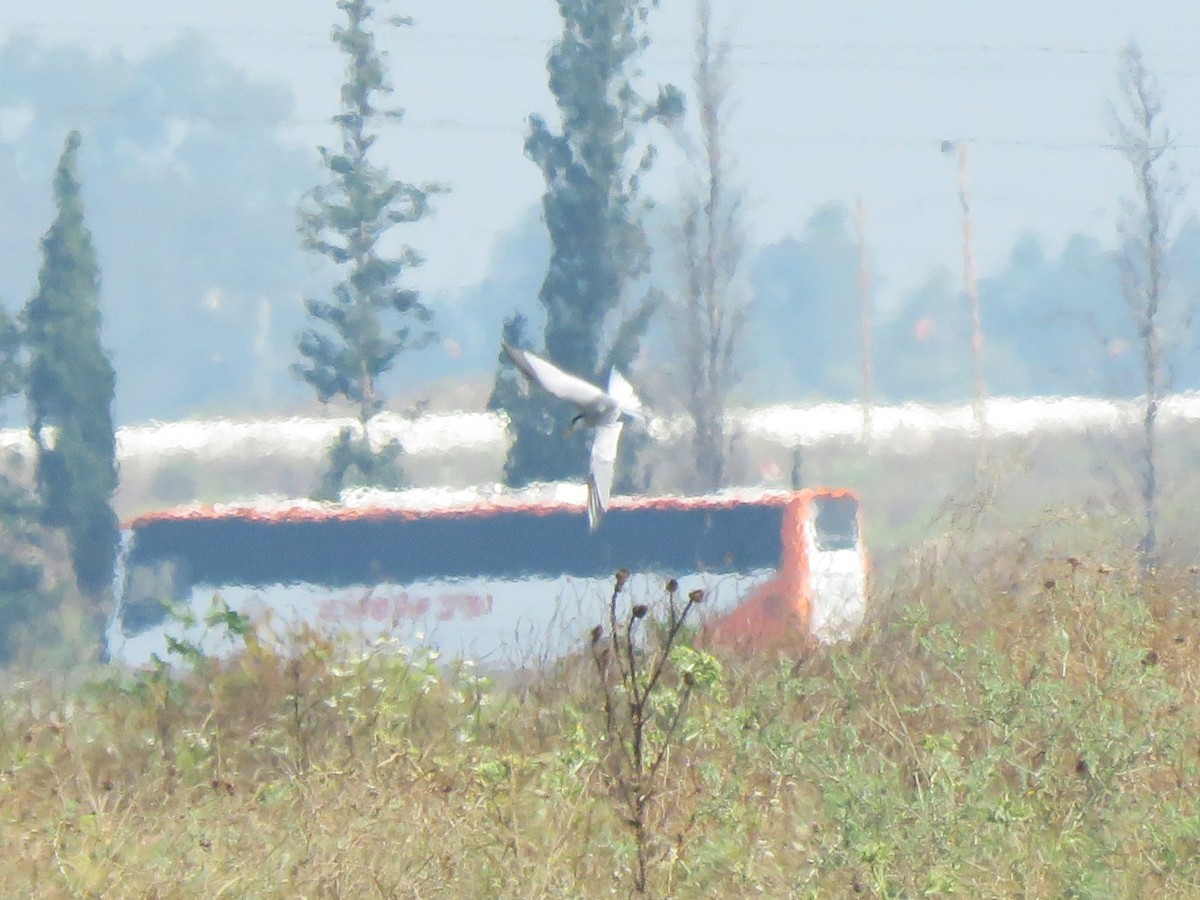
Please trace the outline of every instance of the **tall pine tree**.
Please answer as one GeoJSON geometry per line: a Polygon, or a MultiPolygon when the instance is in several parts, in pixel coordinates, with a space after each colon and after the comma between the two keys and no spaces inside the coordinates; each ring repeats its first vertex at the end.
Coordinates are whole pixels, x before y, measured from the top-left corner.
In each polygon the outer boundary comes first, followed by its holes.
{"type": "Polygon", "coordinates": [[[43,259],[36,292],[24,309],[25,338],[28,350],[27,397],[31,434],[37,449],[36,482],[43,524],[65,530],[80,591],[96,600],[106,596],[111,586],[119,537],[119,522],[110,502],[117,485],[114,427],[111,413],[115,387],[115,373],[101,341],[100,274],[90,232],[85,223],[77,165],[80,134],[73,130],[68,136],[54,176],[53,190],[57,214],[41,243],[43,259]]]}
{"type": "MultiPolygon", "coordinates": [[[[397,487],[402,481],[398,458],[402,448],[394,442],[378,451],[371,448],[369,421],[383,408],[385,399],[379,383],[401,353],[420,347],[432,338],[431,313],[417,292],[400,284],[405,271],[422,263],[418,253],[406,245],[386,254],[380,245],[395,225],[416,222],[429,212],[429,196],[443,189],[433,184],[418,185],[392,179],[387,169],[373,160],[371,152],[377,138],[376,128],[381,120],[402,118],[402,112],[375,105],[393,92],[385,71],[386,54],[377,48],[374,28],[376,9],[365,0],[339,0],[337,7],[346,14],[346,24],[333,27],[332,39],[346,57],[346,77],[341,90],[342,110],[332,119],[340,131],[340,149],[318,148],[330,181],[310,191],[300,206],[300,231],[305,248],[328,259],[339,275],[328,299],[306,299],[305,305],[312,323],[299,337],[298,348],[303,360],[292,369],[311,386],[322,403],[341,398],[357,407],[358,429],[343,431],[330,453],[330,467],[319,495],[334,500],[344,487],[361,484],[397,487]]],[[[407,18],[391,17],[386,22],[396,26],[411,24],[407,18]]]]}
{"type": "MultiPolygon", "coordinates": [[[[562,129],[555,133],[541,117],[532,115],[524,152],[540,168],[546,184],[542,211],[552,244],[549,267],[538,297],[546,315],[543,352],[558,365],[591,381],[602,382],[611,366],[627,369],[659,300],[652,291],[636,299],[635,292],[649,265],[649,250],[640,217],[645,206],[639,187],[654,161],[653,148],[642,139],[646,123],[672,121],[683,112],[682,94],[672,86],[661,88],[653,102],[647,102],[635,87],[638,58],[647,46],[646,19],[658,0],[557,0],[564,32],[548,57],[549,85],[561,113],[562,129]]],[[[579,477],[587,469],[588,437],[580,432],[570,437],[565,450],[563,434],[573,410],[536,393],[530,401],[508,409],[512,442],[504,473],[508,484],[579,477]]],[[[497,379],[508,378],[504,362],[497,379]]]]}

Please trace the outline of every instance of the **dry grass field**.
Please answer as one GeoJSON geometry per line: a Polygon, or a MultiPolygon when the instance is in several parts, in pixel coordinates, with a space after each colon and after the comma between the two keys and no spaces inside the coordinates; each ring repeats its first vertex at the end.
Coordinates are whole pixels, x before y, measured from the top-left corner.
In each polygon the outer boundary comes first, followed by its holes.
{"type": "MultiPolygon", "coordinates": [[[[974,547],[936,568],[915,566],[878,603],[872,625],[854,642],[771,659],[672,654],[645,707],[646,743],[666,747],[662,765],[645,783],[646,894],[670,896],[1193,896],[1200,890],[1200,636],[1195,574],[1179,570],[1140,584],[1120,555],[977,566],[974,547]]],[[[444,669],[430,656],[378,648],[363,653],[311,638],[295,658],[279,658],[249,636],[238,658],[130,674],[94,673],[66,688],[33,681],[8,690],[0,704],[0,841],[6,849],[0,892],[6,896],[204,897],[542,897],[630,895],[636,882],[636,841],[622,793],[630,776],[613,759],[628,747],[628,720],[606,720],[604,681],[585,653],[548,671],[495,680],[467,665],[444,669]]],[[[657,631],[650,628],[642,659],[653,656],[657,631]]],[[[619,702],[628,685],[608,683],[619,702]]]]}

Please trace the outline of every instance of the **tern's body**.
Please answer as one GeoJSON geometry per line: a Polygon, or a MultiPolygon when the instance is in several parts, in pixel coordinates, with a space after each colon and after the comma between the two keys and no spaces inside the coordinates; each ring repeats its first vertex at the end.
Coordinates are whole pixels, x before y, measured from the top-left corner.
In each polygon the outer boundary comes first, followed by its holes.
{"type": "Polygon", "coordinates": [[[520,371],[530,380],[551,394],[575,405],[579,411],[572,425],[594,428],[594,435],[590,458],[588,507],[589,527],[595,531],[607,507],[612,485],[617,451],[624,416],[641,417],[640,403],[631,386],[615,368],[611,372],[607,391],[563,370],[532,353],[503,343],[504,351],[520,371]]]}

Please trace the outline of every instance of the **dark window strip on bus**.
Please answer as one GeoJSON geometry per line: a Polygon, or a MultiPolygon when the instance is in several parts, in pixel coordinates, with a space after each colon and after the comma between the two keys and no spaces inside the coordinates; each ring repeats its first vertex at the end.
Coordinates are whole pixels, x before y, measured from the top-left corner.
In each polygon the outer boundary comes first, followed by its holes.
{"type": "Polygon", "coordinates": [[[385,582],[404,584],[422,581],[476,578],[510,580],[532,577],[607,577],[620,568],[673,575],[689,572],[745,573],[779,566],[782,550],[783,506],[747,504],[716,508],[650,509],[613,509],[596,535],[588,535],[585,517],[572,510],[535,511],[514,510],[486,516],[384,517],[277,522],[239,517],[153,520],[138,526],[127,562],[128,572],[170,561],[177,571],[175,590],[197,584],[265,586],[269,584],[307,582],[335,587],[385,582]]]}

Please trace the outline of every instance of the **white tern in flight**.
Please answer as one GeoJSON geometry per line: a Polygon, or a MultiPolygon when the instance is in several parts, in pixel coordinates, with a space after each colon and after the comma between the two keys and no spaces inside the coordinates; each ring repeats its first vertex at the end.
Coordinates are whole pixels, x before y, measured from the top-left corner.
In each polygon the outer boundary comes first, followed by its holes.
{"type": "Polygon", "coordinates": [[[618,444],[625,416],[643,419],[641,404],[629,383],[614,367],[611,371],[607,391],[579,377],[564,371],[548,361],[532,353],[503,343],[503,349],[514,364],[528,379],[552,395],[574,404],[580,410],[571,423],[568,433],[580,425],[594,429],[588,486],[588,517],[590,530],[595,531],[607,507],[612,485],[618,444]]]}

